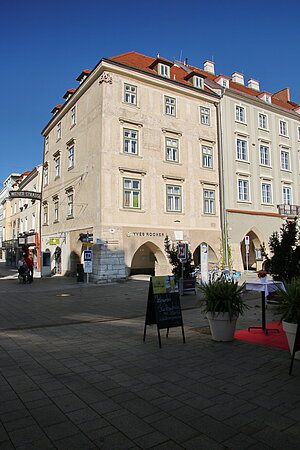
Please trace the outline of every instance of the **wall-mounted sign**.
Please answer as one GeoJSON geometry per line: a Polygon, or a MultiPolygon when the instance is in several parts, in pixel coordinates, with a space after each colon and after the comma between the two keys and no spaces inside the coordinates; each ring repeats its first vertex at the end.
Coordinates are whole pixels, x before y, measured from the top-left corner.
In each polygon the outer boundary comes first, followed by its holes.
{"type": "Polygon", "coordinates": [[[250,245],[250,237],[249,236],[245,236],[245,245],[250,245]]]}
{"type": "Polygon", "coordinates": [[[26,237],[19,237],[18,240],[19,247],[21,245],[25,245],[26,243],[26,237]]]}
{"type": "Polygon", "coordinates": [[[11,198],[26,198],[30,199],[41,200],[42,196],[42,194],[38,192],[32,191],[10,191],[9,194],[11,198]]]}
{"type": "Polygon", "coordinates": [[[58,238],[50,238],[50,242],[49,240],[50,245],[59,245],[60,243],[60,239],[58,238]]]}
{"type": "Polygon", "coordinates": [[[32,244],[30,245],[35,244],[35,239],[36,235],[34,234],[32,235],[28,235],[27,238],[27,242],[28,246],[30,244],[32,244]]]}
{"type": "Polygon", "coordinates": [[[136,237],[140,236],[155,237],[164,237],[165,235],[164,233],[158,232],[139,232],[136,231],[132,232],[127,232],[126,235],[128,237],[136,237]]]}

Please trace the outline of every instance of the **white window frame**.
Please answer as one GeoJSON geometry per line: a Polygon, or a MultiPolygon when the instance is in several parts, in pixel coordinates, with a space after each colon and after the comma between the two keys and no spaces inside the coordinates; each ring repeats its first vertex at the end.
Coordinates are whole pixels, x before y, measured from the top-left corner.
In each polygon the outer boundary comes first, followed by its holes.
{"type": "Polygon", "coordinates": [[[204,81],[202,77],[198,76],[195,75],[193,78],[193,84],[196,88],[203,89],[204,83],[204,81]]]}
{"type": "Polygon", "coordinates": [[[137,86],[126,83],[124,85],[124,102],[128,104],[135,105],[137,105],[137,86]]]}
{"type": "Polygon", "coordinates": [[[238,178],[237,182],[238,184],[238,201],[241,202],[250,202],[250,184],[249,179],[242,178],[238,178]]]}
{"type": "Polygon", "coordinates": [[[200,122],[203,126],[204,125],[210,126],[210,108],[205,107],[201,106],[200,109],[200,122]]]}
{"type": "Polygon", "coordinates": [[[138,155],[139,151],[138,147],[139,133],[137,130],[127,128],[123,128],[123,153],[133,155],[138,155]]]}
{"type": "Polygon", "coordinates": [[[262,182],[261,187],[261,198],[262,204],[272,204],[272,188],[271,184],[266,182],[262,182]]]}
{"type": "Polygon", "coordinates": [[[170,115],[176,117],[176,98],[168,96],[165,96],[164,99],[164,107],[165,113],[166,115],[170,115]]]}
{"type": "Polygon", "coordinates": [[[201,148],[202,154],[202,167],[205,168],[213,169],[213,147],[202,145],[202,150],[201,148]]]}
{"type": "Polygon", "coordinates": [[[76,104],[71,110],[71,127],[75,125],[77,121],[77,115],[76,104]]]}
{"type": "Polygon", "coordinates": [[[73,218],[74,216],[74,193],[75,192],[71,191],[67,193],[67,218],[73,218]]]}
{"type": "Polygon", "coordinates": [[[46,136],[45,139],[45,152],[46,154],[49,150],[49,136],[46,136]]]}
{"type": "Polygon", "coordinates": [[[292,203],[292,190],[290,186],[283,186],[282,188],[282,192],[283,204],[287,205],[291,205],[292,203]]]}
{"type": "Polygon", "coordinates": [[[57,125],[57,140],[60,140],[62,136],[61,123],[60,121],[57,125]]]}
{"type": "Polygon", "coordinates": [[[55,159],[55,178],[59,178],[61,174],[61,160],[60,156],[57,156],[55,159]]]}
{"type": "Polygon", "coordinates": [[[169,66],[165,64],[159,63],[159,75],[169,78],[170,78],[170,68],[169,66]]]}
{"type": "Polygon", "coordinates": [[[248,143],[245,139],[237,138],[236,141],[236,159],[240,161],[247,161],[249,160],[248,155],[248,143]],[[245,144],[244,146],[242,145],[245,144]]]}
{"type": "Polygon", "coordinates": [[[260,144],[259,151],[260,154],[259,155],[260,165],[268,166],[269,167],[271,166],[270,155],[270,148],[269,146],[264,144],[260,144]]]}
{"type": "Polygon", "coordinates": [[[268,118],[266,114],[264,113],[259,113],[258,119],[259,121],[259,128],[264,129],[268,129],[268,118]]]}
{"type": "Polygon", "coordinates": [[[182,212],[182,187],[178,185],[174,185],[168,184],[166,186],[166,208],[167,212],[182,212]]]}
{"type": "Polygon", "coordinates": [[[280,155],[281,163],[281,169],[284,170],[290,171],[291,170],[290,157],[290,153],[289,151],[285,149],[281,149],[280,155]]]}
{"type": "Polygon", "coordinates": [[[236,105],[235,108],[235,120],[242,123],[246,123],[246,112],[245,107],[244,107],[240,105],[236,105]]]}
{"type": "Polygon", "coordinates": [[[74,144],[68,147],[68,169],[70,169],[74,168],[75,154],[75,146],[74,144]]]}
{"type": "Polygon", "coordinates": [[[44,177],[43,177],[44,179],[44,184],[43,182],[44,187],[48,185],[49,183],[49,173],[48,166],[46,167],[44,167],[44,173],[43,171],[44,177]]]}
{"type": "Polygon", "coordinates": [[[279,134],[282,136],[288,136],[288,131],[287,122],[281,119],[279,121],[279,134]]]}
{"type": "Polygon", "coordinates": [[[127,178],[123,178],[123,208],[126,209],[137,210],[141,209],[141,180],[139,179],[131,178],[125,177],[127,178]],[[134,201],[137,200],[137,203],[134,201]]]}
{"type": "Polygon", "coordinates": [[[43,206],[43,225],[48,225],[49,213],[48,208],[48,204],[47,204],[43,206]]]}
{"type": "Polygon", "coordinates": [[[59,203],[58,199],[54,201],[54,222],[58,222],[59,220],[59,203]]]}
{"type": "Polygon", "coordinates": [[[215,190],[206,188],[204,188],[203,191],[203,210],[204,214],[214,215],[215,213],[215,190]]]}
{"type": "Polygon", "coordinates": [[[166,161],[170,162],[174,162],[178,163],[179,161],[179,140],[174,138],[166,137],[165,140],[165,157],[166,161]]]}

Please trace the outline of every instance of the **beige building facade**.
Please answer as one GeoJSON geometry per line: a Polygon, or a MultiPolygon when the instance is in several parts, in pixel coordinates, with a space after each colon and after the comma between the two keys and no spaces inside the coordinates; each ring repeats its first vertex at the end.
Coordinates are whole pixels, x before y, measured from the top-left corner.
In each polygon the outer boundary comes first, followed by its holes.
{"type": "Polygon", "coordinates": [[[42,249],[51,252],[51,272],[58,272],[56,253],[60,255],[59,273],[74,272],[82,260],[82,254],[87,245],[81,235],[93,235],[93,272],[91,276],[94,281],[104,281],[139,273],[170,274],[170,267],[164,251],[164,240],[167,235],[175,242],[175,231],[181,231],[183,241],[188,243],[196,264],[200,263],[200,244],[208,244],[210,266],[219,263],[221,240],[218,151],[217,137],[219,97],[206,83],[205,77],[199,72],[188,70],[159,56],[155,59],[132,52],[109,59],[104,59],[91,71],[83,71],[78,78],[80,84],[76,90],[71,89],[65,94],[66,102],[54,108],[54,116],[42,132],[45,140],[43,172],[42,228],[42,249]]]}

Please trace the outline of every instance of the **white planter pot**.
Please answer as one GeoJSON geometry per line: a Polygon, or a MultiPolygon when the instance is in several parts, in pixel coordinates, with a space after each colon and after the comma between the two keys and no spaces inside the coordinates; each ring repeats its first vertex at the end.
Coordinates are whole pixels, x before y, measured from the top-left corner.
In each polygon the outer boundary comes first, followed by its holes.
{"type": "MultiPolygon", "coordinates": [[[[291,355],[292,353],[294,344],[297,328],[297,324],[287,322],[283,321],[282,323],[283,327],[283,329],[286,333],[287,338],[290,350],[291,355]]],[[[300,360],[300,351],[297,351],[295,354],[295,359],[300,360]]]]}
{"type": "Polygon", "coordinates": [[[236,326],[237,317],[233,318],[230,322],[228,313],[218,313],[213,316],[209,311],[206,316],[209,322],[211,332],[213,340],[218,341],[232,341],[234,338],[234,334],[236,326]]]}

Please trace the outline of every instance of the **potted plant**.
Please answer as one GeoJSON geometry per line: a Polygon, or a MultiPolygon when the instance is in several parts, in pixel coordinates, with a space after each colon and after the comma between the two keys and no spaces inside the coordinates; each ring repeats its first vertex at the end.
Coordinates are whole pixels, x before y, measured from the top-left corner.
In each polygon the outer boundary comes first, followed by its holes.
{"type": "Polygon", "coordinates": [[[220,341],[232,341],[234,338],[234,333],[238,316],[243,314],[248,307],[245,302],[242,296],[244,288],[244,284],[239,286],[237,281],[222,280],[218,280],[213,282],[203,283],[198,287],[203,295],[199,302],[200,307],[208,319],[213,340],[220,341]]]}
{"type": "MultiPolygon", "coordinates": [[[[288,340],[290,351],[292,354],[297,328],[297,326],[300,321],[300,277],[295,277],[291,279],[290,283],[285,283],[285,288],[278,287],[276,293],[276,300],[277,304],[276,308],[277,312],[281,315],[280,321],[281,321],[288,340]]],[[[300,360],[300,351],[295,353],[295,358],[300,360]]]]}

